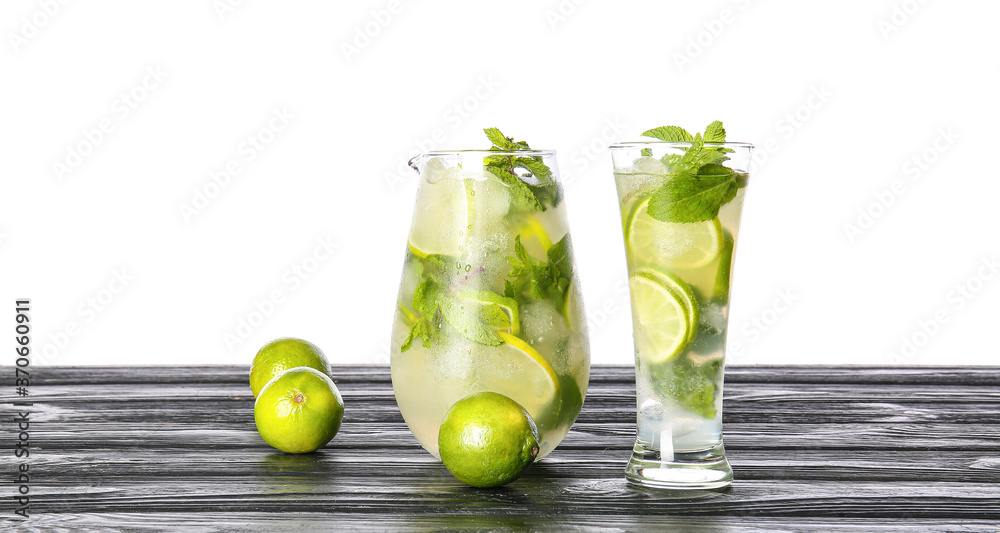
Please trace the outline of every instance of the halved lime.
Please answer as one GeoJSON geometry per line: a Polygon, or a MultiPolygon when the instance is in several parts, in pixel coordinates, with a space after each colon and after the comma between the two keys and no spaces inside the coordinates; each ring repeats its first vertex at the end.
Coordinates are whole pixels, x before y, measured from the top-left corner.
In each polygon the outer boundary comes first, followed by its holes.
{"type": "Polygon", "coordinates": [[[637,323],[636,334],[637,348],[643,359],[650,363],[659,363],[675,359],[693,339],[696,334],[699,308],[691,288],[683,280],[672,274],[649,269],[644,269],[630,276],[630,288],[633,301],[633,316],[637,323]]]}
{"type": "Polygon", "coordinates": [[[689,223],[660,222],[647,214],[649,197],[637,202],[628,215],[625,222],[625,240],[630,253],[656,264],[673,269],[696,269],[710,264],[719,254],[723,246],[723,231],[718,217],[708,221],[689,223]]]}

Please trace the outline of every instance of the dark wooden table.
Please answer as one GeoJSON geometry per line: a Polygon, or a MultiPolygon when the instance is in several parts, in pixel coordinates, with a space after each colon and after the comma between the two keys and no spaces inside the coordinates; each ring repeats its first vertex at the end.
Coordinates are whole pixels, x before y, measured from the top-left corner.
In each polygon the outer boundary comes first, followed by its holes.
{"type": "Polygon", "coordinates": [[[13,386],[3,385],[0,429],[3,502],[0,530],[188,531],[439,530],[663,530],[673,526],[685,531],[928,531],[1000,531],[1000,368],[907,369],[830,367],[727,368],[724,413],[726,447],[737,478],[727,491],[672,492],[640,489],[627,485],[622,473],[634,438],[634,379],[632,367],[595,367],[581,417],[560,447],[514,483],[498,489],[476,489],[461,484],[417,444],[398,413],[385,367],[338,367],[334,370],[347,407],[342,429],[332,443],[317,453],[297,456],[277,453],[261,440],[255,429],[246,367],[33,368],[30,396],[30,519],[14,515],[15,443],[13,386]]]}

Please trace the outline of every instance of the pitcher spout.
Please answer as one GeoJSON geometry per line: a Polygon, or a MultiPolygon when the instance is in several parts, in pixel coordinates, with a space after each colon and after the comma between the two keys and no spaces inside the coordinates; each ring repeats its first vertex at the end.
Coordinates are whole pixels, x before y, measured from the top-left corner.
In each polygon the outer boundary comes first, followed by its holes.
{"type": "Polygon", "coordinates": [[[420,171],[420,166],[424,159],[424,154],[418,154],[410,159],[408,162],[409,167],[418,172],[420,171]]]}

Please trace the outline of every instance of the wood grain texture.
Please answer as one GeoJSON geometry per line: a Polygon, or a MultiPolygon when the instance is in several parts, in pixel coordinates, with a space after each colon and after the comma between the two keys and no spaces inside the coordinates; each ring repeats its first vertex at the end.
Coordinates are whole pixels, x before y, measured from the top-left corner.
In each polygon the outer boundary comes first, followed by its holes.
{"type": "MultiPolygon", "coordinates": [[[[727,369],[724,412],[726,447],[737,477],[730,490],[681,493],[636,488],[625,483],[623,471],[634,437],[635,397],[633,367],[595,367],[581,417],[561,446],[517,481],[501,489],[481,490],[462,485],[416,443],[396,409],[387,367],[335,367],[347,410],[340,434],[322,451],[298,457],[275,452],[256,435],[245,367],[191,367],[35,368],[31,386],[31,520],[15,520],[10,504],[11,484],[3,485],[7,509],[0,512],[0,530],[77,531],[282,531],[440,529],[504,531],[563,529],[640,531],[676,528],[686,531],[998,531],[1000,520],[1000,369],[982,368],[739,367],[727,369]]],[[[1,477],[13,478],[12,389],[0,390],[1,477]]]]}

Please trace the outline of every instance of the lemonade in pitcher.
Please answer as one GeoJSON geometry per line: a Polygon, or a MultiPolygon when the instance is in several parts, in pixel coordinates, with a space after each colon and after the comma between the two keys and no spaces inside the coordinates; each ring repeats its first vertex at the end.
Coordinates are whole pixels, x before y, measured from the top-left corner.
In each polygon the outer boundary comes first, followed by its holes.
{"type": "Polygon", "coordinates": [[[411,163],[421,176],[395,315],[391,346],[391,373],[396,399],[405,421],[422,446],[438,458],[438,432],[446,412],[457,401],[474,393],[488,391],[505,395],[523,406],[539,429],[539,458],[552,451],[567,433],[581,409],[589,378],[589,343],[561,189],[557,179],[554,151],[533,151],[524,143],[515,142],[491,128],[485,131],[494,145],[492,150],[435,152],[416,157],[411,163]]]}

